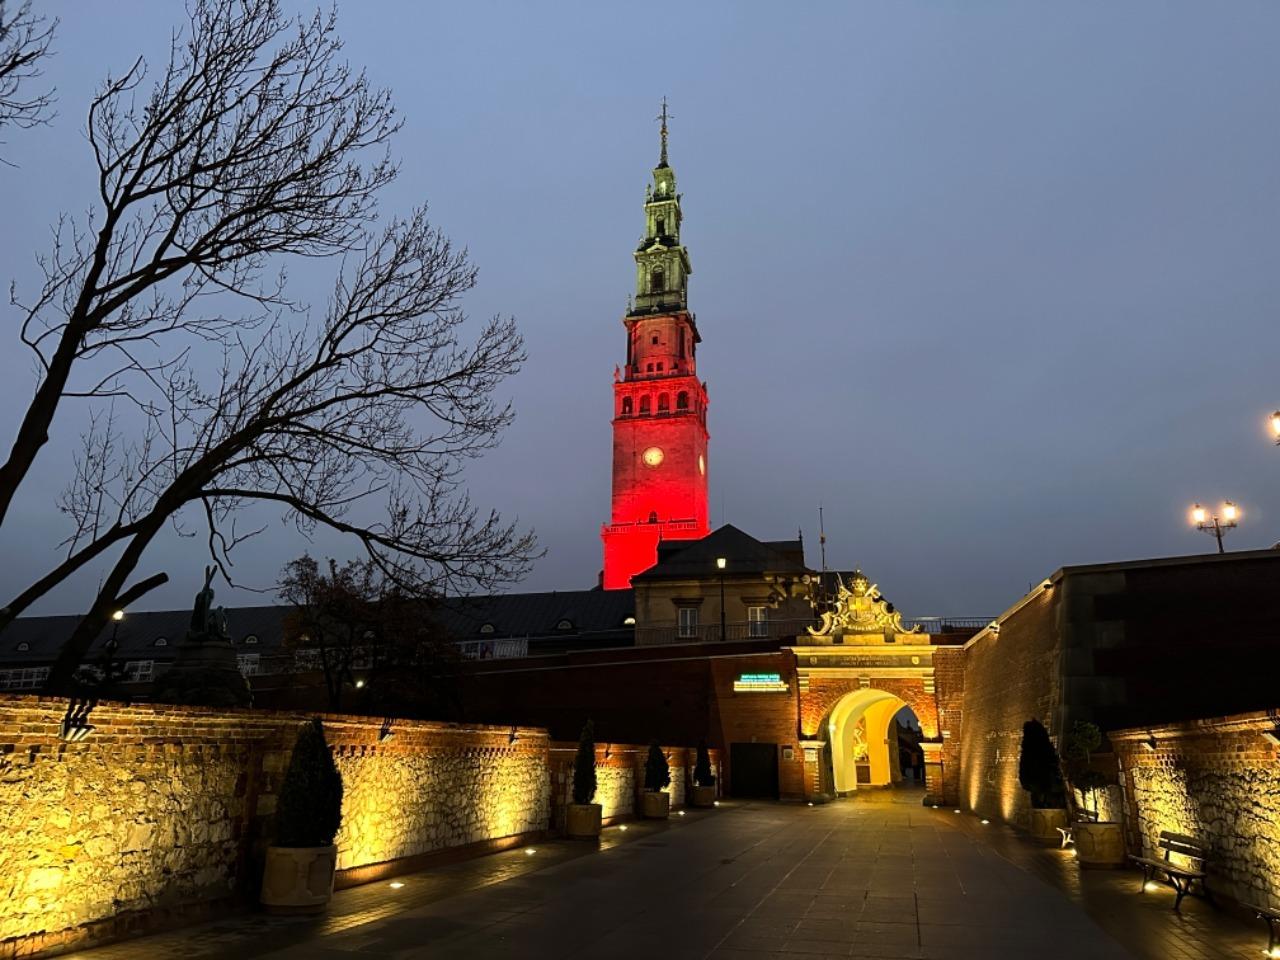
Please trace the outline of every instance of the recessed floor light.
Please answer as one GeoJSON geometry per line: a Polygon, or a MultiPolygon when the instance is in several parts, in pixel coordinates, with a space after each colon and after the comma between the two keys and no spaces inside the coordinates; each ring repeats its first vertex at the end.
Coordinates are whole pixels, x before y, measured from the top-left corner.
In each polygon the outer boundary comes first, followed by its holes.
{"type": "Polygon", "coordinates": [[[618,828],[622,831],[626,831],[628,828],[626,824],[623,824],[618,828]]]}
{"type": "Polygon", "coordinates": [[[393,889],[401,889],[406,885],[400,881],[394,881],[388,885],[393,889]]]}
{"type": "Polygon", "coordinates": [[[530,856],[536,854],[536,849],[531,847],[524,850],[525,854],[530,856]]]}

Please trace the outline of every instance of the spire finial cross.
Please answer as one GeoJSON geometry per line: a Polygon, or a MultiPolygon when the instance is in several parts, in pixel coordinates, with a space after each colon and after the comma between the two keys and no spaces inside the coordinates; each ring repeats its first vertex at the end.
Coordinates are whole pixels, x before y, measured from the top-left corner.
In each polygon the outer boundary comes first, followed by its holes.
{"type": "Polygon", "coordinates": [[[660,121],[661,125],[660,131],[661,141],[661,148],[660,165],[666,165],[668,160],[667,153],[668,131],[667,122],[669,118],[667,98],[664,96],[661,103],[662,107],[662,112],[655,120],[660,121]]]}

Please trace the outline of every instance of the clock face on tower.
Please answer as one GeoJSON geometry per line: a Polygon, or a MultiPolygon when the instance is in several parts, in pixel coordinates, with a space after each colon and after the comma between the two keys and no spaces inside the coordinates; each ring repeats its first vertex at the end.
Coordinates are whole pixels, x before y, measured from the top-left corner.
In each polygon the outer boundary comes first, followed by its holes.
{"type": "Polygon", "coordinates": [[[642,457],[645,464],[650,467],[656,467],[661,464],[664,458],[664,454],[661,448],[655,446],[647,448],[643,453],[642,457]]]}

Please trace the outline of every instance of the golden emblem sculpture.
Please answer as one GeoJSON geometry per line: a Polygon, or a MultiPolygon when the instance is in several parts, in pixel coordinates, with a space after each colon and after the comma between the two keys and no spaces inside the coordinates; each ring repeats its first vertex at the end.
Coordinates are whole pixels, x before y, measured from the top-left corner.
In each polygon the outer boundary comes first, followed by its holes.
{"type": "Polygon", "coordinates": [[[875,635],[911,634],[919,632],[919,627],[905,628],[900,614],[880,594],[878,588],[859,570],[855,570],[848,586],[837,576],[838,589],[835,609],[821,612],[821,626],[806,628],[813,638],[834,639],[852,635],[864,642],[873,642],[875,635]]]}

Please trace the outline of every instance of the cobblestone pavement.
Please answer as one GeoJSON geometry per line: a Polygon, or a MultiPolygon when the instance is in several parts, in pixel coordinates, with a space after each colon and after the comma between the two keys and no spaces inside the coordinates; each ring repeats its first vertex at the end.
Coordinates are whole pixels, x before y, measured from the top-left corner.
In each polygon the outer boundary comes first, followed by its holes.
{"type": "Polygon", "coordinates": [[[981,825],[973,817],[919,807],[918,793],[821,805],[728,804],[668,821],[607,828],[601,848],[562,840],[402,877],[396,890],[385,881],[337,893],[327,918],[276,918],[253,914],[75,954],[76,960],[196,960],[211,958],[306,960],[502,958],[644,958],[648,960],[815,960],[832,957],[973,960],[980,958],[1233,958],[1258,958],[1265,943],[1261,930],[1192,902],[1175,915],[1163,890],[1140,895],[1135,873],[1082,872],[1059,851],[1034,847],[1005,828],[981,825]]]}

